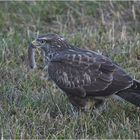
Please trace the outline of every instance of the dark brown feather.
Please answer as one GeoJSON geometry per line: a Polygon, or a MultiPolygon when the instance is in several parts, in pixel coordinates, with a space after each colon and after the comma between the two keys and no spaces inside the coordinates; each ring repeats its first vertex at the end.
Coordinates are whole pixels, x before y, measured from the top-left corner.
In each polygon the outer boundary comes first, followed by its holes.
{"type": "Polygon", "coordinates": [[[125,88],[131,84],[132,80],[129,76],[124,73],[122,69],[116,65],[111,62],[110,60],[103,56],[90,51],[86,51],[86,53],[81,52],[79,48],[79,51],[69,50],[60,53],[51,59],[48,69],[49,74],[52,78],[53,80],[61,89],[70,94],[73,94],[73,89],[78,88],[82,88],[84,89],[87,96],[89,95],[87,94],[93,95],[97,94],[96,96],[106,96],[114,93],[118,90],[119,91],[125,88]],[[108,90],[112,92],[105,92],[108,88],[112,88],[108,90]],[[103,95],[102,91],[105,91],[104,95],[103,95]],[[116,86],[118,87],[113,87],[116,86]]]}

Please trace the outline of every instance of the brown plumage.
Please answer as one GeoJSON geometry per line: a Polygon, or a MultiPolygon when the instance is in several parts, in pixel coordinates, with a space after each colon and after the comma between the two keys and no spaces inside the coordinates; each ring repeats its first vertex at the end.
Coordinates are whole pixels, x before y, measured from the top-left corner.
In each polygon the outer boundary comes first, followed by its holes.
{"type": "MultiPolygon", "coordinates": [[[[136,106],[140,106],[140,83],[134,80],[127,74],[126,74],[122,68],[114,63],[108,58],[102,55],[95,52],[75,47],[71,45],[62,37],[56,34],[46,34],[48,35],[41,36],[34,40],[28,50],[35,48],[40,48],[44,50],[46,59],[47,61],[49,78],[63,91],[65,92],[73,106],[80,108],[85,108],[89,106],[89,102],[93,102],[95,107],[97,107],[102,104],[105,98],[111,95],[115,94],[132,103],[136,105],[136,106]]],[[[34,67],[31,59],[30,60],[31,67],[34,67]]]]}

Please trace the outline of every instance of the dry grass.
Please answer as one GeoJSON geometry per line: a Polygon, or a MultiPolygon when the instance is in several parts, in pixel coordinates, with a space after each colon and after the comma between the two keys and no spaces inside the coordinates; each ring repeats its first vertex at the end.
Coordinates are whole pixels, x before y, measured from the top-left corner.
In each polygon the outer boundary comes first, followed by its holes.
{"type": "Polygon", "coordinates": [[[140,79],[140,28],[140,2],[82,2],[78,1],[72,2],[56,2],[42,1],[38,2],[35,1],[31,2],[0,2],[0,72],[0,135],[2,139],[48,139],[81,138],[107,138],[122,138],[129,139],[140,138],[140,113],[135,106],[125,102],[119,102],[109,98],[107,109],[97,119],[93,115],[81,113],[80,117],[76,118],[70,115],[70,105],[68,102],[66,97],[51,83],[45,82],[40,79],[42,73],[40,69],[32,72],[28,72],[26,64],[27,52],[27,47],[33,38],[40,34],[48,32],[54,32],[62,35],[68,39],[73,44],[82,47],[98,51],[111,58],[123,67],[129,73],[134,77],[140,79]]]}

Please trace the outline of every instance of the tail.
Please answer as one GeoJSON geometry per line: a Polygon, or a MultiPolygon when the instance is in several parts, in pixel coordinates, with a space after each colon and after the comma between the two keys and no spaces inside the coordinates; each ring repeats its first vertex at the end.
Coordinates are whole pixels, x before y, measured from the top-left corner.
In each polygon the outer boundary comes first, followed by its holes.
{"type": "Polygon", "coordinates": [[[140,107],[140,82],[139,82],[135,80],[134,79],[133,85],[129,88],[119,92],[120,93],[115,94],[126,100],[127,101],[128,101],[133,104],[139,107],[140,107]]]}

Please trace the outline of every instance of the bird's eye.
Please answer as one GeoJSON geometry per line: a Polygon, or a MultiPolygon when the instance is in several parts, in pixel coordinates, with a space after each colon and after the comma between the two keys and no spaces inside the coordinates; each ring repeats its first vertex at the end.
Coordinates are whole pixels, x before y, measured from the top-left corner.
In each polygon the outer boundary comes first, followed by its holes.
{"type": "Polygon", "coordinates": [[[43,44],[45,43],[45,40],[41,40],[40,43],[43,44]]]}

